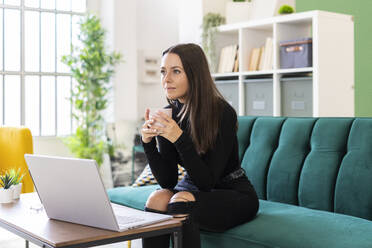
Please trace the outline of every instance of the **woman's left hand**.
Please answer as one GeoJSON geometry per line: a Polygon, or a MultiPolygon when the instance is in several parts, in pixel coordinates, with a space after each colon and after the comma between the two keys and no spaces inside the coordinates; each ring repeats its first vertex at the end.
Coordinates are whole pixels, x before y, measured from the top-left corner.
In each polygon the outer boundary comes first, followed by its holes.
{"type": "Polygon", "coordinates": [[[158,116],[153,116],[152,119],[156,122],[160,123],[165,127],[158,127],[157,125],[156,129],[159,135],[167,139],[171,142],[173,143],[182,135],[183,131],[173,119],[166,114],[162,112],[159,111],[155,113],[158,116]]]}

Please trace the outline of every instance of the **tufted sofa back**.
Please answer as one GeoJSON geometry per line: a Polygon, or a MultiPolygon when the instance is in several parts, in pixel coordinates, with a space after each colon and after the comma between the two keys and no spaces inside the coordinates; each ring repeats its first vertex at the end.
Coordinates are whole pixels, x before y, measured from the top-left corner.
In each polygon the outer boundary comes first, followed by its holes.
{"type": "Polygon", "coordinates": [[[291,204],[316,209],[345,214],[372,220],[372,118],[310,118],[260,117],[240,116],[238,133],[239,153],[242,165],[255,188],[260,199],[291,204]]]}

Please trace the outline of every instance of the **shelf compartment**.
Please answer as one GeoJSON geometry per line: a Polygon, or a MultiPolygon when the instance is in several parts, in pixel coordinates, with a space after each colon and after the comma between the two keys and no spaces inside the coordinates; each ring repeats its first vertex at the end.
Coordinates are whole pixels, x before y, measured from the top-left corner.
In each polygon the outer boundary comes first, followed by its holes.
{"type": "MultiPolygon", "coordinates": [[[[240,52],[241,58],[241,66],[240,71],[248,72],[257,72],[255,71],[249,71],[249,64],[250,64],[252,49],[257,48],[265,47],[266,43],[266,40],[268,37],[273,38],[273,25],[271,24],[272,25],[254,27],[246,28],[242,29],[242,38],[240,47],[241,49],[241,54],[240,52]]],[[[272,51],[274,49],[270,46],[272,51]]],[[[260,62],[257,63],[260,64],[260,62]]]]}
{"type": "Polygon", "coordinates": [[[215,81],[217,88],[223,96],[225,99],[235,110],[238,114],[239,106],[239,80],[237,79],[229,79],[221,80],[221,79],[215,81]]]}
{"type": "Polygon", "coordinates": [[[283,116],[294,117],[313,117],[313,88],[312,77],[299,77],[287,78],[283,77],[280,81],[281,87],[281,111],[283,116]]]}
{"type": "Polygon", "coordinates": [[[245,115],[260,116],[273,116],[273,78],[257,79],[251,79],[245,78],[243,82],[244,83],[245,103],[245,115]]]}
{"type": "Polygon", "coordinates": [[[239,45],[239,33],[238,29],[233,31],[225,32],[218,32],[216,35],[215,39],[219,41],[215,43],[215,57],[213,62],[211,63],[210,70],[213,73],[218,73],[219,64],[220,62],[221,52],[224,47],[232,45],[239,45]]]}
{"type": "MultiPolygon", "coordinates": [[[[275,26],[276,39],[275,43],[275,51],[277,60],[276,61],[276,69],[281,69],[280,60],[280,44],[285,41],[296,40],[307,38],[313,38],[313,32],[312,19],[305,19],[303,20],[299,20],[292,22],[288,22],[276,23],[275,26]]],[[[312,48],[312,58],[314,58],[314,53],[312,48]]],[[[312,40],[312,43],[316,43],[316,40],[312,40]]],[[[310,62],[313,66],[314,61],[310,62]]]]}

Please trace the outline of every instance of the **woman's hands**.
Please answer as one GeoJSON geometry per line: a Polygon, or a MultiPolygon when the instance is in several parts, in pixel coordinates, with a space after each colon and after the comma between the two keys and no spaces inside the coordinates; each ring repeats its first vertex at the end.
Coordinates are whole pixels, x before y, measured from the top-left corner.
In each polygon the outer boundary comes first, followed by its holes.
{"type": "Polygon", "coordinates": [[[141,130],[142,140],[144,143],[148,143],[151,142],[152,138],[158,135],[158,134],[157,130],[151,127],[154,122],[155,121],[151,119],[150,121],[149,116],[150,109],[146,109],[145,116],[145,121],[143,125],[141,130]]]}
{"type": "Polygon", "coordinates": [[[156,128],[160,136],[161,136],[173,143],[182,135],[183,131],[173,119],[166,114],[160,111],[156,111],[156,115],[158,115],[153,117],[154,121],[155,121],[163,125],[163,127],[159,127],[157,126],[156,128]]]}
{"type": "Polygon", "coordinates": [[[152,119],[149,119],[149,109],[147,109],[145,115],[145,122],[143,126],[142,127],[142,139],[144,143],[147,143],[151,141],[153,137],[159,135],[169,140],[169,141],[173,143],[182,135],[183,131],[173,119],[164,113],[160,111],[156,111],[156,116],[152,116],[152,119]],[[161,127],[157,125],[153,125],[154,123],[155,122],[159,123],[163,125],[163,127],[161,127]]]}

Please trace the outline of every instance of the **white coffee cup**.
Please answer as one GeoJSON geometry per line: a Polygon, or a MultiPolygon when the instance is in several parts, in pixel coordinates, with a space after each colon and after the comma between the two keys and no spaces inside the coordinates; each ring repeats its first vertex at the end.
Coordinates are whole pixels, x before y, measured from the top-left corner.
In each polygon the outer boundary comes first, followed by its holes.
{"type": "MultiPolygon", "coordinates": [[[[150,108],[150,111],[149,116],[151,120],[154,116],[161,117],[155,113],[158,111],[164,113],[170,117],[172,117],[172,109],[170,108],[165,108],[167,109],[161,108],[150,108]]],[[[153,126],[164,127],[164,125],[156,121],[153,121],[155,122],[151,125],[153,126]]]]}

